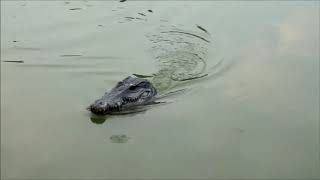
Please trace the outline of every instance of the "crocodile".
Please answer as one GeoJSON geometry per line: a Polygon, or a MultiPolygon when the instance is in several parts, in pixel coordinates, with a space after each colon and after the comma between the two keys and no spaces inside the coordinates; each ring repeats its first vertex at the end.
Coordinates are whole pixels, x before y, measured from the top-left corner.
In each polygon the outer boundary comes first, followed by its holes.
{"type": "Polygon", "coordinates": [[[166,28],[160,28],[155,31],[157,33],[145,34],[150,43],[151,47],[148,52],[159,62],[160,68],[157,72],[151,75],[145,75],[133,74],[118,82],[110,91],[105,93],[102,97],[94,101],[88,108],[92,113],[97,115],[116,114],[123,114],[144,111],[144,107],[155,104],[163,103],[156,100],[174,93],[183,91],[184,89],[173,91],[174,87],[183,82],[201,78],[206,76],[206,63],[205,59],[207,55],[207,48],[210,43],[209,38],[210,34],[202,29],[203,33],[192,31],[187,31],[183,29],[170,27],[170,29],[166,28]]]}
{"type": "Polygon", "coordinates": [[[116,86],[112,88],[110,92],[105,93],[105,95],[94,102],[87,108],[93,113],[99,115],[110,114],[118,112],[127,113],[125,112],[137,111],[138,108],[146,105],[155,104],[155,101],[157,93],[156,89],[147,79],[143,79],[136,76],[132,75],[118,82],[116,86]]]}

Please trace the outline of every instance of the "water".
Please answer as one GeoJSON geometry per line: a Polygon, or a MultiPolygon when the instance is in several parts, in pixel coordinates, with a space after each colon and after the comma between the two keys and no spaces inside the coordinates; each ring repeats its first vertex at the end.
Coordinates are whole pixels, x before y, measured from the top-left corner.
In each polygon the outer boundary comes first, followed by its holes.
{"type": "Polygon", "coordinates": [[[319,135],[319,2],[305,2],[278,1],[266,2],[154,1],[127,1],[122,3],[115,1],[102,2],[96,1],[1,1],[1,61],[23,61],[23,63],[1,62],[1,178],[33,179],[80,178],[84,179],[141,178],[186,178],[190,179],[211,178],[299,178],[320,178],[319,135]],[[149,75],[157,72],[160,66],[154,57],[147,35],[154,32],[161,24],[199,32],[198,25],[206,29],[212,38],[206,58],[207,71],[212,76],[185,84],[187,92],[167,98],[168,104],[155,107],[144,113],[124,116],[112,116],[105,119],[92,119],[90,114],[85,108],[118,81],[133,73],[149,75]],[[124,17],[137,17],[142,19],[129,20],[124,17]]]}

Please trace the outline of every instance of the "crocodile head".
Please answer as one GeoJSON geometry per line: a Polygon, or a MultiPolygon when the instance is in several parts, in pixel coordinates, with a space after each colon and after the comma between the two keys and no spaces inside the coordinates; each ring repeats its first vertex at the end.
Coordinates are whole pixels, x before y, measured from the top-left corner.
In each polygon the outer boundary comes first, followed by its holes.
{"type": "Polygon", "coordinates": [[[99,99],[98,99],[87,108],[94,114],[101,115],[110,114],[118,112],[131,110],[137,107],[141,106],[146,105],[154,101],[156,96],[157,92],[153,85],[147,80],[133,76],[130,76],[119,82],[118,82],[116,86],[112,88],[110,92],[105,93],[105,95],[99,99]]]}

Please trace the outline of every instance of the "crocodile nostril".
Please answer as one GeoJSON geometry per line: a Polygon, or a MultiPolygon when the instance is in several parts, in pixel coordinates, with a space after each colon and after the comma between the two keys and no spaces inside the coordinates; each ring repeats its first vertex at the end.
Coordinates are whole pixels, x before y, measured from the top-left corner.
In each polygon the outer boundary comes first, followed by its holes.
{"type": "Polygon", "coordinates": [[[101,107],[102,106],[106,106],[106,102],[102,101],[98,101],[97,103],[96,101],[96,105],[101,107]]]}

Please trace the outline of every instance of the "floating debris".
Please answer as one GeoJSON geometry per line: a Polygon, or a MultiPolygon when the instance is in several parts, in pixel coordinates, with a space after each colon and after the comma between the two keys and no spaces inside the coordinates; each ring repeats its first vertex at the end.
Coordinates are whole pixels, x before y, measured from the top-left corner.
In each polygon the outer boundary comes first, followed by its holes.
{"type": "Polygon", "coordinates": [[[180,31],[164,31],[160,33],[178,33],[190,35],[198,38],[203,40],[204,41],[208,42],[209,44],[210,42],[210,41],[202,37],[191,33],[180,31]]]}
{"type": "Polygon", "coordinates": [[[64,55],[60,55],[60,57],[76,57],[81,56],[83,55],[73,54],[66,54],[64,55]]]}
{"type": "Polygon", "coordinates": [[[147,11],[152,13],[153,11],[149,9],[149,10],[147,11]]]}
{"type": "Polygon", "coordinates": [[[121,135],[112,135],[110,138],[110,140],[114,143],[125,143],[131,138],[129,137],[128,136],[124,134],[119,134],[121,135]]]}
{"type": "Polygon", "coordinates": [[[12,48],[19,50],[33,51],[37,51],[42,50],[40,48],[30,47],[25,47],[15,46],[12,48]]]}
{"type": "Polygon", "coordinates": [[[127,0],[121,0],[118,2],[125,2],[127,0]]]}
{"type": "Polygon", "coordinates": [[[25,62],[20,60],[16,61],[12,61],[8,60],[10,61],[1,61],[3,62],[16,63],[23,63],[25,62]]]}
{"type": "Polygon", "coordinates": [[[123,18],[132,19],[136,19],[133,17],[125,17],[123,18]]]}
{"type": "Polygon", "coordinates": [[[103,25],[99,24],[98,26],[101,27],[105,27],[103,25]]]}
{"type": "Polygon", "coordinates": [[[79,10],[83,8],[70,8],[72,9],[68,9],[71,10],[79,10]]]}
{"type": "Polygon", "coordinates": [[[146,19],[138,18],[136,18],[134,19],[146,21],[146,19]]]}
{"type": "Polygon", "coordinates": [[[146,16],[146,15],[142,13],[137,13],[142,16],[146,16]]]}
{"type": "Polygon", "coordinates": [[[198,25],[197,24],[197,28],[198,28],[208,34],[210,33],[205,29],[202,27],[198,25]]]}
{"type": "Polygon", "coordinates": [[[11,42],[19,42],[15,40],[13,41],[11,42]]]}

